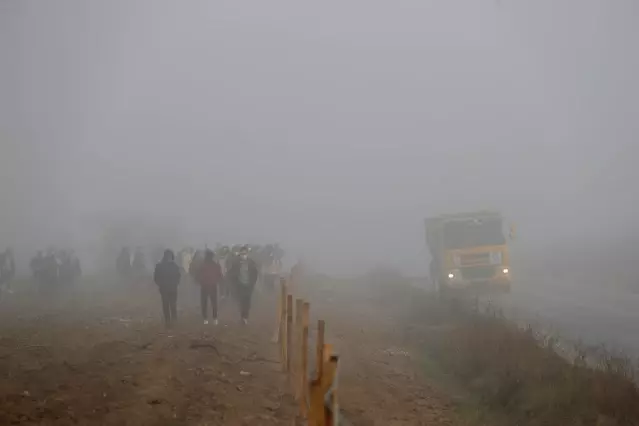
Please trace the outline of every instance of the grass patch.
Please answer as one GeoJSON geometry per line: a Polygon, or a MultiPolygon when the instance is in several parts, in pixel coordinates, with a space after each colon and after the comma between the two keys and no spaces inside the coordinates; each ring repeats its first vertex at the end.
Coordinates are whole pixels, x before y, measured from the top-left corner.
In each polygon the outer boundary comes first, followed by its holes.
{"type": "Polygon", "coordinates": [[[534,334],[532,329],[522,330],[499,315],[488,315],[469,312],[453,315],[448,316],[448,327],[433,327],[424,329],[422,338],[427,347],[426,364],[427,372],[439,367],[451,375],[474,396],[478,403],[477,410],[470,405],[465,416],[477,424],[484,424],[489,416],[494,425],[494,417],[486,412],[509,419],[502,424],[534,426],[558,425],[573,426],[626,426],[639,425],[639,391],[635,383],[634,370],[627,360],[599,352],[600,361],[598,368],[593,368],[580,361],[581,357],[572,363],[557,354],[551,341],[540,341],[534,334]]]}
{"type": "Polygon", "coordinates": [[[435,359],[429,347],[421,347],[422,355],[420,359],[420,364],[421,370],[431,385],[435,386],[439,391],[451,397],[455,407],[456,425],[461,426],[483,426],[512,425],[505,413],[499,410],[489,409],[483,402],[480,394],[473,391],[446,367],[441,364],[439,359],[435,359]]]}

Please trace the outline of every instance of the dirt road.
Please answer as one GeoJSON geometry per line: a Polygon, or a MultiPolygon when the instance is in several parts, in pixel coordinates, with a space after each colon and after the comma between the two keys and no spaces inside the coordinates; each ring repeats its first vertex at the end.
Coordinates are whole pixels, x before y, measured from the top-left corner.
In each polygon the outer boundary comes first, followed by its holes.
{"type": "MultiPolygon", "coordinates": [[[[275,315],[272,300],[258,296],[255,314],[249,327],[239,325],[235,306],[227,303],[220,312],[221,324],[217,327],[202,325],[196,294],[184,291],[179,302],[180,325],[168,333],[160,326],[158,294],[151,284],[135,290],[101,288],[77,292],[73,296],[49,300],[19,294],[3,301],[0,322],[0,424],[51,425],[292,425],[296,421],[297,409],[276,357],[277,346],[271,343],[275,315]]],[[[454,425],[453,406],[447,396],[430,386],[422,374],[421,355],[405,338],[403,313],[408,307],[399,305],[384,305],[383,300],[362,298],[362,292],[339,289],[309,296],[313,319],[324,318],[327,324],[327,339],[341,355],[339,393],[341,409],[354,426],[454,425]]]]}
{"type": "Polygon", "coordinates": [[[240,326],[234,306],[228,306],[221,312],[221,323],[217,328],[202,325],[194,299],[182,297],[180,325],[167,333],[159,326],[158,295],[152,285],[135,291],[105,289],[82,291],[59,300],[34,300],[27,295],[18,295],[2,301],[0,315],[0,424],[45,425],[292,425],[297,412],[297,406],[288,395],[288,388],[279,369],[272,344],[268,340],[272,332],[269,310],[257,308],[255,319],[248,327],[240,326]]]}

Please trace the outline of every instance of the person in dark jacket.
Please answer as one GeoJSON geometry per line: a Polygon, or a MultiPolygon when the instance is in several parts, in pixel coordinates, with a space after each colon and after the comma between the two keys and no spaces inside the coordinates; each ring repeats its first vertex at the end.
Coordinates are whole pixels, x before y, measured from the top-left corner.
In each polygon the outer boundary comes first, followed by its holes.
{"type": "Polygon", "coordinates": [[[208,324],[208,302],[211,301],[212,316],[214,325],[218,324],[217,315],[218,306],[217,300],[218,290],[218,286],[222,279],[222,271],[220,265],[215,261],[213,251],[207,249],[205,253],[204,259],[197,271],[197,281],[201,288],[201,309],[204,325],[208,324]]]}
{"type": "Polygon", "coordinates": [[[175,324],[177,317],[177,290],[180,280],[180,271],[179,267],[174,260],[174,253],[170,250],[165,250],[162,260],[156,265],[154,273],[154,281],[158,287],[161,295],[164,319],[167,328],[175,324]]]}
{"type": "Polygon", "coordinates": [[[191,263],[189,267],[189,275],[190,275],[195,279],[197,279],[199,267],[203,261],[204,258],[204,254],[202,250],[198,249],[199,250],[195,250],[191,263]]]}
{"type": "Polygon", "coordinates": [[[249,313],[251,305],[251,299],[254,288],[258,278],[258,269],[255,262],[248,257],[248,247],[243,246],[238,256],[233,263],[228,273],[229,281],[237,298],[239,303],[242,320],[244,324],[248,324],[249,313]]]}

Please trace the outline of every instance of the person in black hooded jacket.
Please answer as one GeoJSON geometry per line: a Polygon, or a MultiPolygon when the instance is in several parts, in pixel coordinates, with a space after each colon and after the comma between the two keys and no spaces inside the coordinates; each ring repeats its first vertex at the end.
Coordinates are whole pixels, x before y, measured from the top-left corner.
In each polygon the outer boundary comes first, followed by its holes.
{"type": "Polygon", "coordinates": [[[180,280],[180,271],[179,267],[175,262],[174,253],[170,250],[165,250],[162,261],[157,264],[154,273],[154,281],[158,287],[161,295],[163,312],[165,324],[167,328],[173,325],[177,319],[177,290],[180,280]]]}

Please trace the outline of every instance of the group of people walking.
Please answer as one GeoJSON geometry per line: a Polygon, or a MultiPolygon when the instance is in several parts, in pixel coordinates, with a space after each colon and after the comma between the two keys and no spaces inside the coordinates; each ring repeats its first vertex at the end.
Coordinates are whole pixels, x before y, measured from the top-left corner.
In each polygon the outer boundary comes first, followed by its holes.
{"type": "MultiPolygon", "coordinates": [[[[189,273],[200,286],[201,313],[205,324],[209,324],[209,305],[213,324],[218,325],[218,294],[223,293],[222,286],[235,298],[238,304],[242,323],[247,325],[251,306],[251,301],[253,292],[258,279],[259,272],[257,264],[249,255],[249,246],[243,246],[239,250],[237,255],[229,262],[224,263],[225,268],[219,263],[213,250],[206,249],[201,260],[194,259],[189,266],[189,273]]],[[[178,289],[185,267],[177,264],[173,251],[165,250],[162,260],[156,265],[153,276],[154,281],[160,292],[165,325],[169,327],[177,321],[177,305],[178,289]]]]}
{"type": "Polygon", "coordinates": [[[116,266],[119,274],[122,279],[129,279],[133,277],[139,277],[147,274],[146,263],[146,257],[141,247],[137,247],[133,252],[129,247],[123,247],[116,261],[116,266]]]}
{"type": "Polygon", "coordinates": [[[46,251],[38,251],[34,257],[30,260],[30,268],[34,279],[40,291],[48,294],[57,292],[60,288],[67,287],[72,288],[82,275],[82,271],[79,259],[72,250],[50,248],[46,251]]]}

